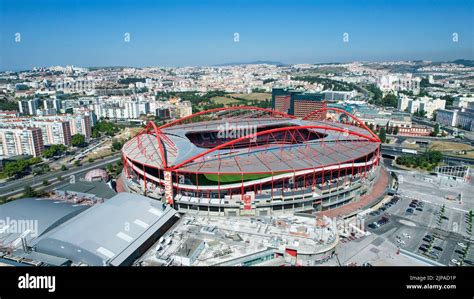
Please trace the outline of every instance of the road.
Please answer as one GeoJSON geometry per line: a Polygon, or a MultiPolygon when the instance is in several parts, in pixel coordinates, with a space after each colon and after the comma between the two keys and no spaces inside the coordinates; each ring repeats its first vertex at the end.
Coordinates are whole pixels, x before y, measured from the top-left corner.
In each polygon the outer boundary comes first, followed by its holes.
{"type": "MultiPolygon", "coordinates": [[[[394,156],[405,155],[414,155],[414,154],[402,152],[403,147],[394,145],[389,145],[383,144],[381,150],[382,154],[390,155],[394,156]]],[[[449,164],[450,163],[459,163],[470,164],[470,165],[474,164],[474,159],[469,158],[457,157],[453,156],[443,155],[443,161],[449,164]]],[[[417,149],[417,152],[424,152],[424,150],[422,149],[417,149]]]]}
{"type": "Polygon", "coordinates": [[[44,180],[48,180],[50,182],[55,184],[61,182],[57,182],[57,177],[60,176],[66,178],[72,175],[79,175],[83,174],[92,169],[97,168],[103,167],[110,164],[117,162],[121,159],[120,153],[117,154],[104,159],[89,163],[63,171],[59,171],[37,176],[30,178],[20,179],[5,183],[0,187],[0,194],[3,196],[11,196],[23,192],[25,186],[30,186],[34,188],[42,185],[44,180]]]}

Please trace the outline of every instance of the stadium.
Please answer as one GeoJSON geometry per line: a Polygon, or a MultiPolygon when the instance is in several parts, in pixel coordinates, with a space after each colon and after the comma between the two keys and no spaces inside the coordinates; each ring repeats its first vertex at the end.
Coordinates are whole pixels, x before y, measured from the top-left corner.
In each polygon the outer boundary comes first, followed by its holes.
{"type": "Polygon", "coordinates": [[[313,213],[329,210],[357,201],[370,190],[377,175],[380,155],[380,140],[367,126],[347,111],[336,108],[325,108],[311,112],[301,119],[279,111],[261,108],[240,106],[203,111],[159,126],[152,122],[124,145],[122,151],[124,166],[122,177],[127,190],[165,201],[181,212],[229,216],[252,215],[269,215],[300,212],[313,213]]]}

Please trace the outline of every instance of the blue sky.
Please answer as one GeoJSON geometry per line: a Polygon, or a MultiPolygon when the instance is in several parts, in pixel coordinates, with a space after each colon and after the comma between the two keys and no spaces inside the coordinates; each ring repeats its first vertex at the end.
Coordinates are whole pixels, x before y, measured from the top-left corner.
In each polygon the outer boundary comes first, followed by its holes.
{"type": "Polygon", "coordinates": [[[0,69],[27,69],[32,67],[71,64],[81,66],[156,66],[211,65],[230,62],[243,62],[259,60],[269,60],[287,63],[311,63],[362,60],[376,61],[405,59],[450,60],[459,58],[474,59],[473,47],[474,9],[472,0],[421,1],[387,1],[381,0],[337,1],[290,1],[249,1],[194,1],[176,0],[172,1],[46,0],[0,0],[0,69]],[[343,33],[349,33],[349,43],[343,43],[343,33]],[[130,32],[130,43],[124,42],[124,35],[130,32]],[[21,33],[21,42],[15,42],[15,33],[21,33]],[[234,42],[234,33],[240,33],[240,42],[234,42]],[[458,43],[452,41],[452,33],[458,33],[458,43]]]}

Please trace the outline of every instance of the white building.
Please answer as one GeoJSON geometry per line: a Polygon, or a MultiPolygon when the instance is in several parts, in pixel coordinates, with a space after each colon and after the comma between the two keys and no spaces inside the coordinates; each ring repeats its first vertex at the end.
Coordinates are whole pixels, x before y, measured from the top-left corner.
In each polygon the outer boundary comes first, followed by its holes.
{"type": "Polygon", "coordinates": [[[44,145],[62,144],[67,146],[71,146],[71,134],[70,123],[67,121],[56,120],[54,121],[31,121],[31,125],[34,127],[40,128],[42,132],[42,137],[44,145]]]}
{"type": "Polygon", "coordinates": [[[140,115],[139,105],[138,102],[134,101],[128,101],[124,103],[125,113],[125,118],[130,119],[137,119],[140,115]]]}
{"type": "Polygon", "coordinates": [[[176,117],[180,118],[188,116],[192,114],[192,105],[190,101],[182,101],[184,102],[180,102],[176,103],[175,108],[176,106],[176,117]]]}
{"type": "Polygon", "coordinates": [[[418,94],[420,90],[420,86],[421,78],[415,77],[411,74],[386,74],[381,76],[380,76],[378,80],[377,85],[383,92],[396,91],[411,91],[415,94],[418,94]]]}
{"type": "Polygon", "coordinates": [[[474,131],[474,109],[468,109],[462,108],[461,110],[455,109],[457,110],[438,110],[436,117],[436,121],[444,125],[455,127],[459,127],[465,130],[474,131]]]}
{"type": "Polygon", "coordinates": [[[323,91],[324,97],[325,100],[334,101],[346,101],[350,100],[356,96],[357,95],[357,91],[353,90],[354,91],[323,91]]]}
{"type": "Polygon", "coordinates": [[[470,105],[474,105],[474,97],[465,97],[457,96],[459,97],[455,97],[453,101],[453,107],[460,108],[469,108],[470,105]]]}
{"type": "Polygon", "coordinates": [[[22,100],[18,102],[19,106],[19,109],[20,113],[26,115],[26,114],[31,115],[36,115],[39,107],[39,100],[37,99],[32,99],[30,100],[22,100]]]}
{"type": "Polygon", "coordinates": [[[437,111],[436,118],[436,122],[437,122],[443,125],[450,126],[456,126],[457,120],[457,116],[458,110],[451,110],[441,109],[437,111]]]}
{"type": "Polygon", "coordinates": [[[20,155],[30,155],[36,157],[41,156],[44,150],[42,135],[41,129],[37,128],[0,128],[0,156],[4,156],[6,157],[20,155]]]}
{"type": "Polygon", "coordinates": [[[406,111],[408,107],[409,102],[414,100],[412,99],[407,97],[406,95],[402,94],[402,95],[398,97],[398,102],[397,109],[400,111],[406,111]]]}
{"type": "MultiPolygon", "coordinates": [[[[407,106],[408,112],[412,113],[412,114],[418,111],[425,111],[426,113],[426,117],[428,118],[432,118],[434,114],[435,111],[441,109],[445,109],[446,100],[437,99],[433,99],[428,97],[423,97],[415,100],[411,99],[408,99],[408,103],[407,106]]],[[[399,106],[401,106],[400,101],[399,99],[399,106]]]]}

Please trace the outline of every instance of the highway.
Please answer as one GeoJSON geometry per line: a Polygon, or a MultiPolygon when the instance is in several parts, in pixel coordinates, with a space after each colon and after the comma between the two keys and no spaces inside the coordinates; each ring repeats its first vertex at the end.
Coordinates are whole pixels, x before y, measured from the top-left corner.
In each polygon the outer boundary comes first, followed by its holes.
{"type": "Polygon", "coordinates": [[[108,157],[91,163],[87,163],[83,165],[76,167],[72,167],[65,171],[58,171],[45,174],[29,178],[19,179],[9,182],[4,183],[0,185],[0,192],[1,196],[10,196],[18,194],[23,192],[25,186],[30,186],[33,188],[35,188],[43,185],[43,181],[48,180],[51,184],[49,187],[56,185],[62,182],[57,180],[57,177],[60,176],[68,181],[71,175],[75,175],[78,176],[83,174],[94,168],[101,168],[118,161],[121,159],[120,153],[108,157]]]}

